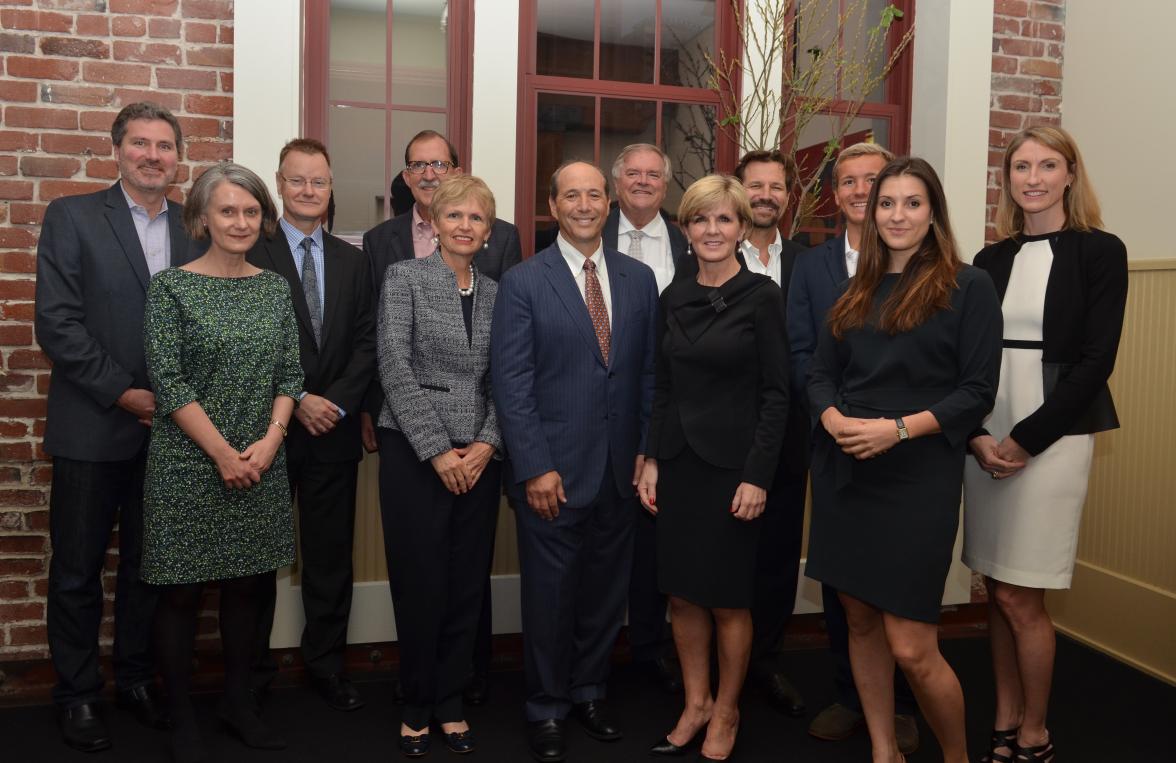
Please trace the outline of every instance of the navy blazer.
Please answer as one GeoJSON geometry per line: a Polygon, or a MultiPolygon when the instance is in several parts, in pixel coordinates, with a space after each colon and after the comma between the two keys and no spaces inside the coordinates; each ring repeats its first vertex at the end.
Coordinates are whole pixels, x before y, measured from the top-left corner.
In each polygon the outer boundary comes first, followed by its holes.
{"type": "Polygon", "coordinates": [[[845,261],[845,235],[841,234],[801,253],[795,260],[787,289],[786,321],[790,350],[790,365],[793,399],[798,402],[806,400],[807,372],[809,362],[816,350],[818,340],[830,309],[839,297],[849,277],[845,261]]]}
{"type": "MultiPolygon", "coordinates": [[[[37,341],[54,365],[50,380],[44,448],[49,454],[84,461],[110,461],[131,459],[141,450],[150,430],[115,402],[130,387],[151,390],[144,353],[143,324],[150,275],[130,210],[119,182],[109,188],[89,194],[59,198],[48,204],[38,244],[35,321],[37,341]]],[[[186,264],[205,248],[192,242],[182,226],[182,204],[168,200],[171,266],[186,264]]]]}
{"type": "Polygon", "coordinates": [[[525,505],[525,481],[555,469],[560,474],[569,507],[587,506],[597,495],[606,468],[611,468],[619,495],[630,498],[634,493],[631,482],[636,456],[642,452],[653,400],[655,327],[658,307],[658,293],[654,275],[647,266],[614,250],[604,248],[611,297],[612,317],[610,356],[603,359],[583,296],[557,245],[552,245],[506,273],[500,282],[491,331],[491,364],[492,390],[508,458],[507,490],[518,505],[525,505]]]}

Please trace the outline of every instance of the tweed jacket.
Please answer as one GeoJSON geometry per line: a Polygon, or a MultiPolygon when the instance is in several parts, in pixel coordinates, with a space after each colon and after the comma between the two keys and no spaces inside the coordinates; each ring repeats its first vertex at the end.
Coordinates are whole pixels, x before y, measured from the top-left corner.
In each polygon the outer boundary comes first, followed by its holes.
{"type": "Polygon", "coordinates": [[[422,462],[459,444],[482,441],[501,451],[501,437],[490,389],[489,360],[491,322],[498,285],[490,278],[480,274],[474,280],[472,338],[467,337],[455,276],[437,252],[427,258],[406,260],[390,264],[382,287],[377,336],[378,371],[384,398],[377,425],[402,432],[422,462]]]}

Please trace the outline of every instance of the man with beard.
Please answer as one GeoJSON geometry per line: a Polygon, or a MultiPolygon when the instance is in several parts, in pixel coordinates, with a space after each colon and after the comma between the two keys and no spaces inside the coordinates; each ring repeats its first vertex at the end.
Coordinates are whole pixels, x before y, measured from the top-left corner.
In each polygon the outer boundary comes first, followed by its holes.
{"type": "MultiPolygon", "coordinates": [[[[778,710],[796,718],[805,712],[804,700],[784,674],[779,645],[794,608],[801,550],[809,435],[806,409],[799,395],[790,395],[789,418],[776,476],[770,489],[761,522],[752,613],[754,632],[749,675],[778,710]]],[[[770,277],[787,294],[794,261],[804,247],[783,237],[779,229],[797,175],[794,161],[777,150],[750,152],[742,157],[734,172],[748,192],[754,222],[740,248],[747,269],[770,277]]]]}
{"type": "MultiPolygon", "coordinates": [[[[793,399],[807,401],[805,389],[807,366],[815,350],[820,330],[845,281],[855,274],[868,199],[876,176],[894,156],[883,147],[870,143],[858,143],[841,150],[832,168],[834,196],[845,223],[845,234],[831,239],[805,252],[796,260],[788,293],[786,322],[790,343],[793,399]]],[[[820,712],[810,724],[809,733],[816,737],[836,741],[851,735],[865,723],[853,678],[848,651],[848,628],[845,613],[836,591],[824,585],[822,591],[826,626],[833,658],[837,701],[820,712]]],[[[900,752],[910,755],[919,746],[919,734],[914,715],[916,706],[915,698],[901,670],[895,670],[895,730],[900,752]]]]}
{"type": "Polygon", "coordinates": [[[147,287],[155,273],[190,261],[197,252],[183,227],[181,204],[169,203],[164,194],[176,175],[182,139],[180,124],[167,109],[149,102],[125,106],[115,119],[110,132],[121,179],[105,191],[53,200],[46,211],[38,247],[35,324],[37,339],[52,363],[44,447],[54,459],[50,503],[50,536],[53,552],[48,581],[47,630],[52,660],[58,679],[53,691],[63,738],[68,746],[90,753],[112,745],[99,705],[102,687],[98,642],[103,606],[102,571],[112,530],[117,520],[119,541],[113,660],[118,706],[132,710],[143,724],[163,729],[168,725],[156,698],[150,637],[157,596],[139,577],[143,519],[142,500],[148,437],[156,405],[144,358],[143,326],[147,287]]]}

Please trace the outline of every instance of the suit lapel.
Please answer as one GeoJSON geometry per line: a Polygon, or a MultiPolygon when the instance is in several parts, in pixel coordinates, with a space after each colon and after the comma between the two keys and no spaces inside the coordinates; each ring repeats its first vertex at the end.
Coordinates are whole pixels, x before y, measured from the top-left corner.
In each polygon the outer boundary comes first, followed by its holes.
{"type": "Polygon", "coordinates": [[[117,183],[108,190],[106,200],[106,217],[133,271],[140,282],[141,286],[145,292],[150,282],[150,276],[142,246],[129,209],[123,194],[120,183],[117,183]]]}
{"type": "Polygon", "coordinates": [[[558,243],[547,249],[544,255],[545,275],[582,336],[589,344],[598,360],[605,365],[593,325],[585,301],[571,272],[558,248],[558,243]]]}
{"type": "Polygon", "coordinates": [[[169,266],[175,267],[185,264],[191,260],[190,241],[183,223],[183,205],[179,202],[168,199],[168,218],[170,245],[170,259],[169,266]]]}
{"type": "Polygon", "coordinates": [[[304,292],[302,288],[301,279],[287,241],[279,229],[273,238],[266,239],[265,248],[266,254],[270,260],[267,266],[287,279],[291,289],[291,297],[298,322],[306,335],[313,338],[313,330],[304,292]]]}
{"type": "Polygon", "coordinates": [[[620,215],[619,206],[613,206],[606,218],[606,222],[602,232],[602,240],[604,248],[609,249],[618,249],[619,227],[619,219],[620,215]]]}
{"type": "Polygon", "coordinates": [[[391,241],[389,264],[396,262],[415,258],[415,247],[413,236],[412,210],[396,218],[397,224],[394,229],[394,235],[391,241]]]}
{"type": "Polygon", "coordinates": [[[326,340],[338,310],[342,295],[343,269],[343,262],[341,257],[336,256],[334,243],[324,229],[323,236],[325,283],[324,287],[325,303],[323,307],[322,336],[324,346],[328,344],[326,340]]]}
{"type": "Polygon", "coordinates": [[[826,256],[826,263],[834,284],[838,285],[849,279],[845,256],[845,238],[843,234],[827,244],[829,250],[826,256]]]}

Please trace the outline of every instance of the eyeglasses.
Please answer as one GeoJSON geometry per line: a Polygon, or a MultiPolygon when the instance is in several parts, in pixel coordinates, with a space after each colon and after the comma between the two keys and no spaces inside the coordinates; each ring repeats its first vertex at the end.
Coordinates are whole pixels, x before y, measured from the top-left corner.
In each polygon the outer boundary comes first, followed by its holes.
{"type": "Polygon", "coordinates": [[[440,160],[433,160],[431,161],[412,161],[407,164],[406,169],[413,174],[423,174],[427,168],[432,168],[436,174],[447,174],[455,165],[451,162],[440,160]]]}
{"type": "Polygon", "coordinates": [[[330,189],[332,182],[331,178],[314,178],[308,179],[300,177],[289,178],[281,175],[279,175],[286,184],[295,189],[302,189],[309,183],[313,189],[320,191],[330,189]]]}

